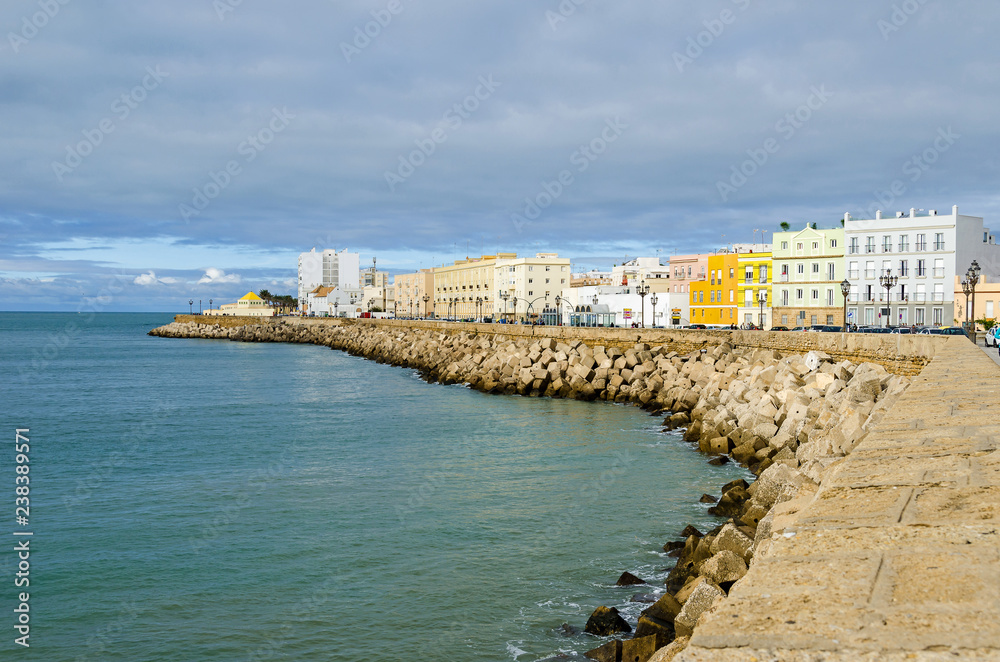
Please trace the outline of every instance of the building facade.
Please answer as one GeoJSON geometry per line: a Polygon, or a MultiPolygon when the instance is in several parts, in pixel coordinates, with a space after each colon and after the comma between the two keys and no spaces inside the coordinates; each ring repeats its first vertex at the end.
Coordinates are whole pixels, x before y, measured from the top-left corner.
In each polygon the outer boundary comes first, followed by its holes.
{"type": "Polygon", "coordinates": [[[771,327],[771,291],[772,255],[768,245],[760,245],[755,252],[738,253],[737,277],[738,281],[737,300],[739,302],[738,325],[753,325],[765,329],[771,327]]]}
{"type": "Polygon", "coordinates": [[[397,304],[397,312],[399,316],[416,317],[427,317],[431,309],[431,299],[433,298],[434,278],[432,270],[428,269],[423,269],[415,273],[399,274],[394,277],[393,285],[397,304]],[[427,297],[426,302],[423,297],[427,297]]]}
{"type": "Polygon", "coordinates": [[[456,261],[451,265],[433,268],[433,295],[432,309],[435,317],[475,318],[481,316],[479,311],[484,311],[482,316],[488,316],[495,308],[495,301],[497,294],[495,284],[495,267],[498,261],[516,258],[516,253],[499,253],[495,255],[484,255],[478,258],[468,258],[456,261]]]}
{"type": "Polygon", "coordinates": [[[955,277],[964,273],[975,259],[988,279],[996,279],[1000,274],[1000,250],[982,218],[960,214],[956,205],[950,214],[940,214],[935,210],[920,212],[912,208],[909,213],[897,212],[893,218],[886,218],[878,211],[875,219],[854,219],[845,214],[845,230],[847,277],[851,284],[848,306],[849,316],[864,325],[917,325],[946,326],[956,323],[955,277]],[[887,290],[879,279],[887,274],[896,281],[887,290]]]}
{"type": "Polygon", "coordinates": [[[728,326],[739,323],[737,312],[739,305],[736,298],[738,287],[737,279],[738,253],[722,253],[708,256],[707,262],[708,278],[702,281],[690,282],[690,320],[692,324],[700,324],[728,326]]]}
{"type": "Polygon", "coordinates": [[[560,258],[556,253],[539,253],[532,257],[514,257],[497,260],[494,267],[494,280],[496,293],[492,300],[493,306],[486,309],[493,311],[494,316],[513,320],[534,319],[548,309],[554,310],[556,306],[556,297],[564,298],[571,288],[571,267],[569,258],[560,258]]]}
{"type": "Polygon", "coordinates": [[[203,313],[204,315],[221,316],[272,317],[276,315],[276,310],[268,305],[256,294],[252,292],[248,292],[235,303],[221,305],[218,309],[211,309],[203,313]]]}
{"type": "Polygon", "coordinates": [[[1000,279],[995,279],[982,275],[973,295],[967,298],[962,285],[963,276],[956,275],[954,287],[955,310],[954,315],[955,323],[963,325],[971,320],[970,314],[974,314],[976,320],[992,320],[996,322],[1000,306],[1000,279]]]}
{"type": "MultiPolygon", "coordinates": [[[[772,264],[772,326],[844,325],[843,298],[840,285],[845,276],[845,232],[844,228],[816,229],[808,226],[799,231],[777,232],[773,234],[772,264]]],[[[855,318],[849,318],[850,323],[857,323],[855,318]]]]}

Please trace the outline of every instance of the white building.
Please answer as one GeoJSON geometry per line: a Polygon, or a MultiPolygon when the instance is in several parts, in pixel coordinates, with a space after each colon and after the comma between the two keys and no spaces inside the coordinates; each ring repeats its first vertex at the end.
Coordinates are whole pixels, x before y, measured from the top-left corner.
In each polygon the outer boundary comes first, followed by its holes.
{"type": "Polygon", "coordinates": [[[301,311],[306,312],[308,294],[318,287],[338,287],[344,289],[357,288],[359,284],[360,257],[358,253],[350,253],[346,251],[324,250],[318,253],[314,247],[310,252],[300,254],[298,261],[298,298],[301,311]]]}
{"type": "Polygon", "coordinates": [[[614,315],[614,326],[630,328],[633,324],[642,325],[643,315],[645,328],[660,326],[665,327],[671,324],[671,305],[669,292],[650,293],[643,300],[633,286],[609,285],[598,285],[573,288],[567,291],[566,296],[567,305],[563,305],[563,324],[570,324],[570,311],[585,310],[588,306],[593,309],[598,306],[602,312],[607,306],[607,312],[614,315]]]}
{"type": "Polygon", "coordinates": [[[893,325],[950,325],[954,323],[954,276],[964,274],[974,259],[979,262],[983,273],[992,279],[1000,276],[1000,250],[981,217],[960,215],[956,205],[951,214],[943,215],[934,210],[924,213],[911,208],[908,214],[899,211],[894,218],[885,218],[877,211],[875,219],[857,220],[846,214],[844,224],[846,248],[847,278],[851,285],[848,303],[848,315],[859,324],[885,325],[887,320],[893,325]],[[887,292],[878,279],[887,273],[898,278],[898,283],[887,292]]]}
{"type": "Polygon", "coordinates": [[[310,316],[325,317],[343,317],[354,318],[366,310],[362,305],[364,291],[360,288],[345,289],[332,287],[319,286],[307,295],[305,308],[310,316]]]}
{"type": "Polygon", "coordinates": [[[612,285],[635,285],[638,281],[643,281],[650,286],[651,291],[664,292],[669,290],[670,268],[669,264],[665,266],[661,264],[658,257],[638,257],[613,267],[611,277],[612,285]]]}

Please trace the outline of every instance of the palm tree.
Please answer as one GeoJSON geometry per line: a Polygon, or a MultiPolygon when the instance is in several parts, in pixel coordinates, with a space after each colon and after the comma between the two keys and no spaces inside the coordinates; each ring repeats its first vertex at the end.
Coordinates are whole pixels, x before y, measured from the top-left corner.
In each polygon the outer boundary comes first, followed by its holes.
{"type": "Polygon", "coordinates": [[[273,295],[266,289],[262,289],[257,293],[260,298],[270,305],[273,301],[273,295]]]}

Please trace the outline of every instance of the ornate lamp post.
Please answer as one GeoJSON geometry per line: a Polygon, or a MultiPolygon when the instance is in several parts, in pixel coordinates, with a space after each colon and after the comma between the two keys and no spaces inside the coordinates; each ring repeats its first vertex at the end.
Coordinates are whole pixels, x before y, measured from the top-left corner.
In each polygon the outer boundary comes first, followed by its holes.
{"type": "Polygon", "coordinates": [[[189,299],[189,314],[192,314],[193,316],[193,299],[189,299]]]}
{"type": "Polygon", "coordinates": [[[339,301],[335,300],[334,306],[335,310],[335,317],[339,317],[339,313],[338,308],[339,310],[339,301]]]}
{"type": "Polygon", "coordinates": [[[965,319],[963,322],[963,326],[967,336],[969,333],[969,316],[970,295],[972,291],[971,285],[967,278],[962,280],[961,284],[966,298],[965,319]]]}
{"type": "Polygon", "coordinates": [[[507,320],[507,303],[510,296],[509,292],[501,292],[499,296],[504,302],[504,319],[507,320]]]}
{"type": "Polygon", "coordinates": [[[656,328],[656,311],[655,309],[658,302],[658,298],[655,293],[650,296],[653,318],[653,327],[656,328]]]}
{"type": "MultiPolygon", "coordinates": [[[[980,279],[981,271],[978,261],[974,260],[967,271],[966,276],[969,283],[971,298],[971,329],[974,335],[976,329],[975,314],[975,289],[980,279]]],[[[967,314],[970,310],[967,303],[967,314]]]]}
{"type": "Polygon", "coordinates": [[[843,323],[845,332],[849,329],[847,315],[847,303],[851,285],[849,281],[846,279],[840,283],[840,287],[843,297],[843,323]]]}
{"type": "Polygon", "coordinates": [[[767,292],[764,290],[760,290],[758,293],[758,300],[760,309],[759,316],[759,329],[764,331],[764,323],[765,325],[763,309],[765,304],[767,300],[767,292]]]}
{"type": "Polygon", "coordinates": [[[423,295],[422,299],[425,305],[424,314],[425,319],[428,315],[428,311],[427,308],[430,297],[427,293],[423,295]]]}
{"type": "Polygon", "coordinates": [[[644,329],[644,301],[645,297],[649,294],[650,288],[643,279],[637,287],[637,292],[641,299],[641,316],[640,327],[644,329]]]}
{"type": "Polygon", "coordinates": [[[891,315],[891,291],[896,285],[898,281],[898,276],[891,275],[891,269],[887,269],[885,274],[879,277],[880,286],[887,290],[886,301],[886,308],[887,312],[886,317],[886,328],[888,328],[891,315]]]}
{"type": "Polygon", "coordinates": [[[210,305],[209,312],[211,312],[213,307],[213,300],[214,299],[210,298],[210,305]]]}

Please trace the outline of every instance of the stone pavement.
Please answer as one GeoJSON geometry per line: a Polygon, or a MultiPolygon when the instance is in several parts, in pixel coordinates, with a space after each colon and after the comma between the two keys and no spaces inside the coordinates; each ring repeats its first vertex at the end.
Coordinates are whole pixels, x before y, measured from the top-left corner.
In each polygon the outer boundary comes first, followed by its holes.
{"type": "Polygon", "coordinates": [[[777,506],[770,547],[759,554],[747,576],[733,587],[729,600],[701,621],[688,648],[676,658],[680,662],[719,662],[757,660],[851,662],[858,660],[1000,660],[1000,368],[964,337],[949,338],[883,421],[841,464],[830,472],[818,490],[777,506]]]}

